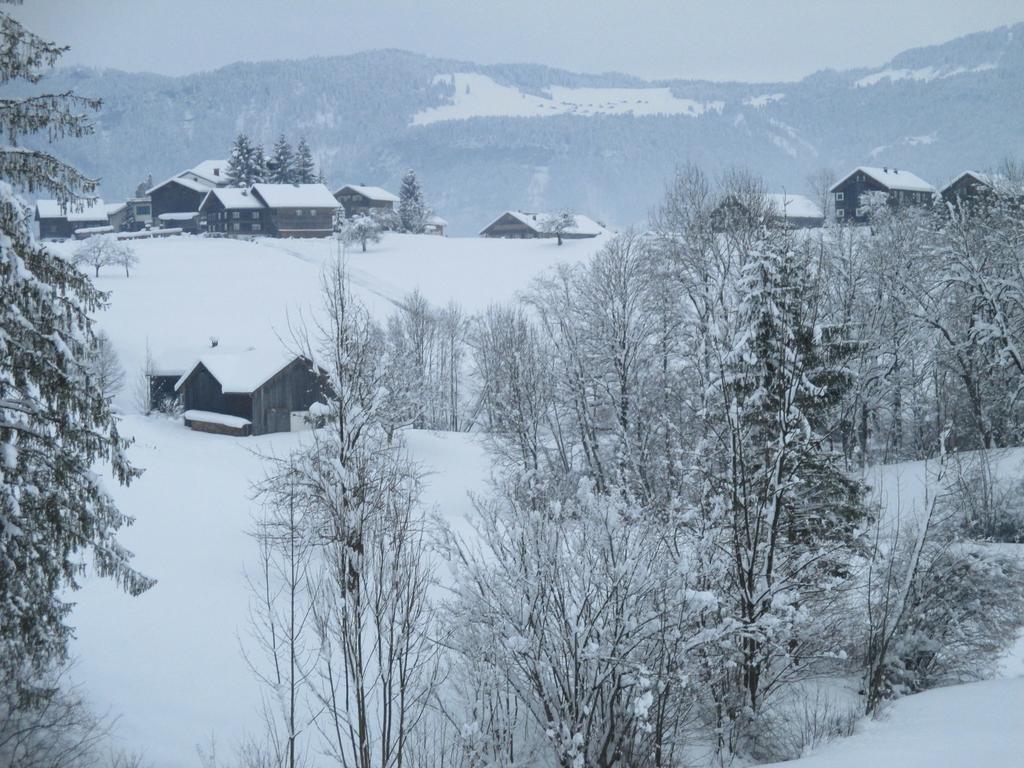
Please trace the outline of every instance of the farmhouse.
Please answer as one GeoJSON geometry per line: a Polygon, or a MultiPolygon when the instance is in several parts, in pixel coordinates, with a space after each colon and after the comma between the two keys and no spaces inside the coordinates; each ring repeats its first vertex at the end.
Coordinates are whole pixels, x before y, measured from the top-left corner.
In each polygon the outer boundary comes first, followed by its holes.
{"type": "Polygon", "coordinates": [[[259,183],[252,186],[250,194],[258,199],[267,209],[263,212],[262,227],[266,234],[282,237],[323,237],[332,234],[334,213],[341,206],[324,184],[265,184],[259,183]]]}
{"type": "Polygon", "coordinates": [[[379,187],[360,185],[346,185],[335,191],[334,198],[343,206],[346,218],[382,211],[389,211],[394,210],[394,204],[399,202],[399,198],[391,193],[379,187]]]}
{"type": "Polygon", "coordinates": [[[734,196],[729,196],[714,209],[711,214],[712,227],[718,232],[729,228],[732,222],[743,222],[756,216],[767,215],[793,229],[818,228],[824,224],[824,216],[819,206],[806,196],[784,193],[771,193],[764,196],[765,208],[768,210],[752,214],[745,203],[734,196]]]}
{"type": "Polygon", "coordinates": [[[39,238],[44,239],[70,239],[76,230],[110,226],[107,205],[99,198],[74,203],[62,204],[56,200],[37,200],[35,208],[35,219],[39,225],[39,238]]]}
{"type": "Polygon", "coordinates": [[[926,206],[931,204],[936,190],[932,185],[909,171],[886,167],[879,168],[862,166],[855,169],[845,176],[830,189],[835,205],[835,217],[838,222],[866,223],[868,211],[864,197],[872,193],[882,193],[886,195],[890,205],[895,206],[911,205],[926,206]]]}
{"type": "Polygon", "coordinates": [[[242,352],[220,352],[212,350],[200,357],[176,382],[175,391],[183,398],[185,424],[195,430],[237,435],[257,435],[301,429],[311,405],[321,399],[322,380],[305,358],[287,354],[280,349],[266,350],[250,349],[242,352]]]}
{"type": "Polygon", "coordinates": [[[968,208],[978,208],[993,204],[1000,198],[1024,203],[1024,190],[1003,175],[973,171],[964,171],[947,184],[940,193],[944,202],[968,208]]]}
{"type": "Polygon", "coordinates": [[[151,200],[151,220],[161,227],[180,227],[183,231],[195,233],[199,230],[199,207],[209,190],[214,188],[227,186],[230,180],[225,171],[226,161],[208,160],[191,169],[182,172],[147,190],[146,194],[151,200]]]}
{"type": "Polygon", "coordinates": [[[215,188],[208,192],[199,207],[201,227],[208,232],[240,236],[247,235],[262,234],[264,230],[264,219],[267,214],[267,209],[263,202],[248,190],[240,188],[215,188]]]}
{"type": "MultiPolygon", "coordinates": [[[[551,214],[510,210],[505,212],[480,232],[480,236],[493,238],[497,237],[518,239],[554,237],[555,235],[546,230],[546,221],[551,218],[551,214]]],[[[596,237],[605,232],[605,228],[585,215],[575,214],[575,225],[561,233],[562,239],[576,239],[596,237]]]]}

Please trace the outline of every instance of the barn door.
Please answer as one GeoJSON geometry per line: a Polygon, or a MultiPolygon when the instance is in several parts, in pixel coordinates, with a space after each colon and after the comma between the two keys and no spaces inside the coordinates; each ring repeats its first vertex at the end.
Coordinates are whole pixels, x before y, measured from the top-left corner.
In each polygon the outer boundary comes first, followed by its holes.
{"type": "Polygon", "coordinates": [[[268,432],[286,432],[290,431],[290,411],[286,409],[270,409],[268,412],[268,432]]]}

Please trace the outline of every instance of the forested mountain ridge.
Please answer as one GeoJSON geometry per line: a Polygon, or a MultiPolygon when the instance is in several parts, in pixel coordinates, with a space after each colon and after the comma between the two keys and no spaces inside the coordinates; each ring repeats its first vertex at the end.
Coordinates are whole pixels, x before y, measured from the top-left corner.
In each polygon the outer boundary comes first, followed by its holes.
{"type": "Polygon", "coordinates": [[[861,163],[906,167],[938,185],[964,168],[993,166],[1007,154],[1024,154],[1024,88],[1024,23],[901,53],[883,67],[843,71],[824,70],[794,83],[715,83],[700,81],[648,81],[624,74],[579,74],[537,65],[477,65],[389,49],[327,58],[234,64],[216,70],[179,77],[81,68],[62,69],[49,79],[49,87],[103,98],[95,135],[59,146],[60,154],[102,180],[101,192],[109,199],[125,198],[148,173],[158,180],[206,158],[224,157],[236,132],[244,130],[268,149],[277,135],[305,136],[331,185],[366,182],[395,188],[406,167],[415,167],[434,208],[451,221],[454,234],[475,233],[505,208],[576,208],[615,226],[642,221],[675,166],[692,160],[710,171],[743,165],[764,176],[770,187],[804,192],[806,175],[824,166],[840,173],[861,163]]]}

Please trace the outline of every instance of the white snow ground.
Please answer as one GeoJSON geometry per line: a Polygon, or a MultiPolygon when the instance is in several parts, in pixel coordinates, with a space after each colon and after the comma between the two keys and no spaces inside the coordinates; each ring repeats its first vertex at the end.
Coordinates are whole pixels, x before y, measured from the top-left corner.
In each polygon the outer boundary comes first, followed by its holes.
{"type": "MultiPolygon", "coordinates": [[[[125,747],[144,750],[154,768],[197,766],[195,747],[215,733],[221,753],[229,755],[239,740],[257,725],[258,688],[238,649],[246,634],[248,601],[244,572],[255,551],[246,533],[250,526],[249,483],[260,476],[259,452],[284,452],[302,438],[302,433],[239,438],[192,432],[167,419],[125,415],[122,431],[137,440],[129,455],[147,472],[129,488],[111,489],[123,509],[138,520],[122,537],[140,570],[160,580],[148,594],[130,599],[104,580],[86,579],[71,620],[77,626],[75,678],[83,684],[97,707],[121,716],[115,731],[125,747]]],[[[225,346],[268,345],[287,335],[287,316],[317,303],[319,269],[333,251],[328,241],[230,241],[185,236],[137,243],[140,262],[129,280],[110,266],[100,275],[99,286],[112,292],[112,306],[99,317],[99,325],[110,335],[130,378],[141,368],[147,338],[154,353],[187,362],[216,335],[225,346]]],[[[894,767],[993,768],[1021,765],[1024,742],[1024,640],[1002,665],[1005,679],[929,692],[895,703],[886,719],[864,724],[859,734],[792,764],[796,768],[894,767]]],[[[604,240],[568,241],[560,248],[550,241],[517,241],[389,235],[368,252],[347,255],[355,290],[379,318],[387,314],[402,296],[417,287],[435,304],[456,300],[471,312],[510,298],[553,263],[586,261],[604,240]]],[[[426,473],[423,502],[460,528],[471,510],[467,492],[485,491],[491,465],[480,443],[467,435],[409,432],[408,447],[426,473]]],[[[888,509],[912,516],[921,508],[924,487],[936,465],[913,462],[871,470],[867,477],[888,509]]],[[[1024,449],[998,456],[999,474],[1020,476],[1024,449]]],[[[117,403],[127,415],[134,411],[129,385],[117,403]]]]}

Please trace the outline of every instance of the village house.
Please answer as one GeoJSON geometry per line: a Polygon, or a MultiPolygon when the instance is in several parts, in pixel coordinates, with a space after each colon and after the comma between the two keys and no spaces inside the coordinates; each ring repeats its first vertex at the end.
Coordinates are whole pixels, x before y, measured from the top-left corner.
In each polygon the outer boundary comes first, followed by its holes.
{"type": "Polygon", "coordinates": [[[257,198],[266,208],[262,213],[261,226],[264,234],[280,237],[324,237],[332,234],[334,213],[340,206],[327,187],[320,183],[306,184],[258,184],[253,185],[249,194],[257,198]]]}
{"type": "Polygon", "coordinates": [[[344,209],[346,218],[352,218],[358,215],[363,215],[377,212],[394,210],[395,203],[399,202],[399,198],[391,193],[379,187],[360,185],[346,185],[336,191],[333,196],[344,209]]]}
{"type": "MultiPolygon", "coordinates": [[[[480,232],[481,237],[523,239],[555,237],[555,235],[547,230],[547,223],[551,218],[552,214],[510,210],[505,212],[480,232]]],[[[597,237],[605,232],[605,228],[585,215],[574,214],[575,225],[561,232],[562,239],[576,239],[597,237]]]]}
{"type": "Polygon", "coordinates": [[[866,223],[868,211],[865,196],[873,193],[886,194],[889,204],[895,207],[910,205],[927,206],[932,203],[936,190],[932,185],[909,171],[888,167],[866,167],[862,166],[853,170],[830,188],[835,207],[835,218],[837,222],[866,223]]]}
{"type": "Polygon", "coordinates": [[[448,221],[439,216],[435,215],[432,215],[428,217],[424,230],[424,233],[444,237],[448,226],[448,221]]]}
{"type": "Polygon", "coordinates": [[[153,222],[152,215],[151,198],[147,196],[139,196],[128,199],[126,203],[130,211],[130,215],[132,223],[131,230],[136,231],[151,227],[153,222]]]}
{"type": "Polygon", "coordinates": [[[322,400],[323,384],[322,376],[302,357],[288,354],[279,348],[259,350],[255,348],[240,352],[220,352],[214,349],[201,356],[177,381],[175,388],[183,403],[185,424],[193,430],[241,436],[291,431],[306,428],[310,406],[322,400]]]}
{"type": "Polygon", "coordinates": [[[210,189],[199,208],[201,228],[207,232],[238,236],[255,235],[264,234],[264,220],[267,210],[265,204],[247,189],[229,187],[210,189]]]}
{"type": "Polygon", "coordinates": [[[969,208],[985,207],[991,205],[1001,198],[1024,201],[1024,190],[1013,184],[1003,175],[968,170],[961,173],[947,184],[940,192],[943,201],[949,204],[969,208]]]}
{"type": "Polygon", "coordinates": [[[226,161],[208,160],[191,169],[181,172],[147,190],[146,194],[151,200],[151,221],[156,225],[163,228],[172,227],[180,228],[184,231],[194,233],[199,231],[199,207],[209,190],[214,188],[227,186],[230,180],[226,173],[226,161]]]}
{"type": "Polygon", "coordinates": [[[40,239],[71,239],[77,230],[111,226],[107,206],[102,199],[83,200],[75,203],[62,204],[55,200],[36,200],[34,219],[38,222],[40,239]]]}
{"type": "MultiPolygon", "coordinates": [[[[824,215],[819,206],[806,196],[787,193],[771,193],[764,196],[764,213],[793,229],[820,228],[824,223],[824,215]]],[[[731,195],[718,205],[711,213],[712,227],[717,231],[727,230],[733,221],[744,221],[753,217],[745,204],[731,195]]]]}

